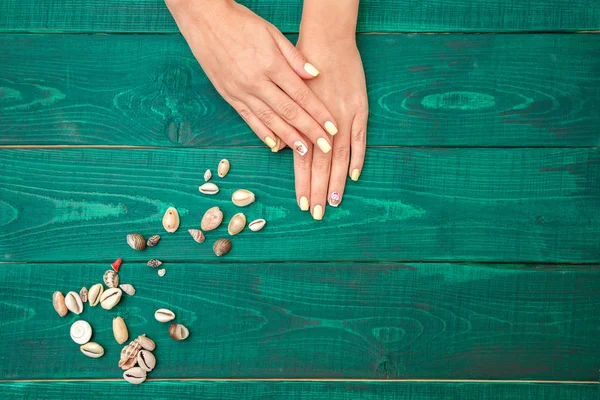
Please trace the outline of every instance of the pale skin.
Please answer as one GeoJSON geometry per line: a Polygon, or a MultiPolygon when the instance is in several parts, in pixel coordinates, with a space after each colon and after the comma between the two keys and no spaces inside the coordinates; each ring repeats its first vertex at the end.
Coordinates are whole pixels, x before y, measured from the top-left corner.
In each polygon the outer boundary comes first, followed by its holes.
{"type": "Polygon", "coordinates": [[[356,46],[355,35],[359,0],[305,0],[298,44],[295,48],[274,26],[232,0],[165,0],[181,32],[204,71],[222,97],[237,111],[261,140],[275,152],[287,145],[294,150],[294,165],[298,206],[304,211],[310,210],[314,219],[319,220],[323,218],[326,205],[338,206],[342,199],[347,178],[357,181],[362,170],[365,152],[368,105],[364,73],[360,56],[356,46]]]}

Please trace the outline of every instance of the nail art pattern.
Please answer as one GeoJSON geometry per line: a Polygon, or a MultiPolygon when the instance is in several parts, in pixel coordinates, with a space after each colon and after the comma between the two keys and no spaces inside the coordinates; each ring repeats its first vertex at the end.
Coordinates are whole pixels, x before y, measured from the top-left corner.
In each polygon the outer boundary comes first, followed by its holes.
{"type": "Polygon", "coordinates": [[[337,192],[333,192],[330,194],[329,203],[330,205],[334,207],[336,207],[340,204],[341,200],[341,197],[339,193],[337,192]]]}
{"type": "Polygon", "coordinates": [[[304,156],[307,152],[308,150],[306,146],[303,142],[299,141],[295,141],[294,143],[294,147],[297,152],[302,156],[304,156]]]}

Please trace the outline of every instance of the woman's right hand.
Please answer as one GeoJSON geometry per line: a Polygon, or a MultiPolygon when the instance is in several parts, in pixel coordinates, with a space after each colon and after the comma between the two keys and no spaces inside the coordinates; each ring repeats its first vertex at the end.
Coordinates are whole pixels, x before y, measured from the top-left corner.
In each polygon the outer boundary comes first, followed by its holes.
{"type": "Polygon", "coordinates": [[[333,116],[302,79],[312,79],[319,73],[306,59],[275,27],[246,8],[230,0],[166,0],[167,5],[184,37],[207,76],[224,99],[236,110],[252,129],[274,152],[282,147],[279,139],[303,156],[310,148],[302,135],[326,152],[331,150],[331,136],[338,132],[333,116]]]}

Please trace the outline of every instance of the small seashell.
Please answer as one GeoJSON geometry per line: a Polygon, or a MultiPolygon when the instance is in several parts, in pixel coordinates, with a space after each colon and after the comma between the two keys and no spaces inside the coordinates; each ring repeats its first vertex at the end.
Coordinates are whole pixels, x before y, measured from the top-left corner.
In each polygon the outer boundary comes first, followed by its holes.
{"type": "Polygon", "coordinates": [[[172,324],[169,328],[169,334],[173,339],[177,341],[181,341],[187,339],[189,336],[189,332],[188,328],[181,324],[172,324]]]}
{"type": "Polygon", "coordinates": [[[88,297],[89,305],[93,307],[99,304],[101,296],[102,296],[104,289],[103,285],[99,283],[94,285],[89,289],[88,293],[88,297]]]}
{"type": "Polygon", "coordinates": [[[71,291],[66,295],[65,300],[65,304],[68,310],[76,314],[80,314],[83,310],[83,304],[80,297],[78,293],[71,291]]]}
{"type": "Polygon", "coordinates": [[[142,348],[148,350],[152,351],[156,348],[155,342],[144,334],[144,335],[139,336],[136,340],[138,341],[142,348]]]}
{"type": "Polygon", "coordinates": [[[218,176],[221,178],[225,177],[228,173],[230,168],[230,164],[228,160],[227,159],[223,159],[219,162],[218,169],[218,176]]]}
{"type": "Polygon", "coordinates": [[[161,266],[163,262],[157,259],[152,259],[147,262],[147,266],[151,267],[152,268],[157,268],[161,266]]]}
{"type": "Polygon", "coordinates": [[[161,277],[165,276],[166,272],[166,269],[162,268],[164,269],[159,269],[157,272],[160,277],[161,277]]]}
{"type": "Polygon", "coordinates": [[[145,371],[149,372],[153,370],[155,368],[156,364],[156,358],[151,352],[147,350],[140,350],[137,357],[137,363],[141,369],[142,368],[145,371]]]}
{"type": "Polygon", "coordinates": [[[150,237],[147,242],[147,246],[150,247],[156,246],[159,242],[161,238],[159,235],[154,235],[150,237]]]}
{"type": "Polygon", "coordinates": [[[83,320],[78,320],[71,325],[70,331],[70,335],[73,341],[78,344],[82,345],[90,341],[92,334],[92,329],[89,323],[83,320]]]}
{"type": "Polygon", "coordinates": [[[114,288],[118,287],[119,283],[119,276],[115,271],[111,269],[112,270],[108,270],[104,273],[103,280],[106,286],[110,288],[114,288]]]}
{"type": "Polygon", "coordinates": [[[131,296],[135,295],[136,291],[134,287],[130,284],[122,284],[118,287],[125,293],[131,296]]]}
{"type": "Polygon", "coordinates": [[[266,223],[265,219],[259,219],[252,221],[248,226],[251,231],[256,232],[262,230],[266,223]]]}
{"type": "Polygon", "coordinates": [[[59,315],[60,317],[64,317],[68,312],[69,310],[66,305],[64,295],[59,291],[57,291],[53,293],[53,306],[55,310],[59,315]]]}
{"type": "Polygon", "coordinates": [[[170,310],[163,308],[156,310],[156,311],[154,315],[156,320],[160,322],[168,322],[174,319],[175,319],[175,314],[170,310]]]}
{"type": "Polygon", "coordinates": [[[104,354],[104,349],[102,346],[97,343],[93,342],[88,342],[88,343],[81,345],[80,348],[81,352],[85,355],[91,358],[99,358],[103,356],[104,354]]]}
{"type": "Polygon", "coordinates": [[[202,231],[197,229],[189,229],[188,231],[194,240],[198,243],[202,243],[205,241],[205,237],[202,231]]]}
{"type": "Polygon", "coordinates": [[[228,233],[233,236],[241,232],[244,228],[246,224],[246,218],[244,214],[242,213],[236,213],[231,219],[228,226],[228,233]]]}
{"type": "Polygon", "coordinates": [[[209,182],[204,184],[199,187],[199,191],[204,194],[211,195],[217,194],[219,191],[219,189],[217,185],[209,182]]]}
{"type": "Polygon", "coordinates": [[[124,372],[123,376],[126,381],[133,384],[139,384],[143,383],[146,379],[147,376],[146,371],[139,367],[133,367],[135,368],[131,368],[124,372]]]}
{"type": "Polygon", "coordinates": [[[130,247],[135,250],[140,251],[144,250],[146,246],[146,242],[143,236],[139,234],[135,233],[127,235],[127,242],[130,247]]]}
{"type": "Polygon", "coordinates": [[[126,370],[136,366],[137,364],[137,354],[136,356],[129,359],[122,363],[121,368],[122,370],[126,370]]]}
{"type": "Polygon", "coordinates": [[[227,239],[225,238],[221,238],[216,241],[213,245],[213,252],[214,252],[216,256],[222,256],[226,254],[231,250],[232,246],[231,242],[227,239]]]}
{"type": "Polygon", "coordinates": [[[137,356],[142,347],[140,340],[140,336],[138,338],[132,341],[126,346],[123,347],[120,354],[120,360],[118,364],[119,367],[125,370],[134,366],[137,362],[137,356]]]}
{"type": "Polygon", "coordinates": [[[84,303],[88,301],[88,290],[86,287],[82,287],[79,294],[81,299],[82,303],[84,303]]]}
{"type": "Polygon", "coordinates": [[[119,258],[112,263],[111,262],[111,266],[116,273],[118,273],[123,260],[121,259],[123,258],[119,258]]]}
{"type": "Polygon", "coordinates": [[[212,177],[212,173],[210,169],[207,169],[204,174],[204,178],[205,182],[208,182],[212,177]]]}
{"type": "Polygon", "coordinates": [[[104,291],[102,295],[100,300],[100,304],[104,309],[109,310],[118,304],[122,296],[122,290],[118,288],[111,288],[104,291]]]}
{"type": "Polygon", "coordinates": [[[113,325],[112,323],[114,337],[118,344],[122,344],[128,340],[128,331],[127,327],[123,318],[119,316],[113,319],[113,325]]]}
{"type": "Polygon", "coordinates": [[[235,191],[232,196],[232,201],[236,206],[243,207],[247,206],[255,201],[255,194],[250,191],[244,189],[240,189],[236,191],[235,191]]]}
{"type": "Polygon", "coordinates": [[[178,212],[174,207],[169,207],[165,213],[162,222],[164,228],[167,232],[171,233],[176,232],[180,224],[180,220],[178,212]]]}
{"type": "Polygon", "coordinates": [[[217,207],[212,207],[206,211],[201,221],[201,229],[204,231],[210,231],[215,229],[219,227],[223,219],[223,212],[217,207]]]}

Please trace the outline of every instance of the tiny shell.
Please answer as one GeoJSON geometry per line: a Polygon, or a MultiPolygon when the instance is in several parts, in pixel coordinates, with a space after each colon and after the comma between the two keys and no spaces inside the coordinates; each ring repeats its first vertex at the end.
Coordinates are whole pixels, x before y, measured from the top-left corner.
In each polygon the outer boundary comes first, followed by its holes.
{"type": "Polygon", "coordinates": [[[70,335],[73,341],[81,345],[87,343],[91,339],[92,333],[92,329],[89,323],[83,320],[79,320],[74,322],[71,326],[70,331],[70,335]]]}
{"type": "Polygon", "coordinates": [[[89,289],[88,293],[88,297],[89,305],[93,307],[99,304],[101,296],[102,296],[104,289],[103,285],[99,283],[94,285],[89,289]]]}
{"type": "Polygon", "coordinates": [[[60,317],[64,317],[68,312],[68,309],[65,303],[65,298],[63,294],[59,291],[57,291],[53,293],[53,306],[56,311],[59,315],[60,317]]]}
{"type": "Polygon", "coordinates": [[[122,290],[118,288],[111,288],[104,291],[101,297],[100,303],[101,307],[107,310],[111,309],[118,304],[122,296],[122,290]]]}
{"type": "Polygon", "coordinates": [[[145,371],[149,372],[153,370],[155,368],[156,364],[156,359],[152,353],[150,351],[146,350],[140,350],[137,357],[137,363],[141,369],[142,368],[145,371]]]}
{"type": "Polygon", "coordinates": [[[112,263],[111,262],[111,267],[112,267],[114,271],[118,273],[123,260],[121,259],[123,258],[119,258],[112,263]]]}
{"type": "Polygon", "coordinates": [[[173,207],[169,207],[165,213],[162,222],[164,228],[167,232],[171,233],[176,232],[180,224],[180,218],[177,210],[173,207]]]}
{"type": "Polygon", "coordinates": [[[236,213],[231,219],[228,226],[228,233],[233,236],[241,232],[244,228],[246,224],[246,218],[244,214],[242,213],[236,213]]]}
{"type": "Polygon", "coordinates": [[[111,269],[104,272],[103,280],[106,286],[110,288],[114,288],[118,287],[119,283],[119,275],[113,270],[111,269]]]}
{"type": "Polygon", "coordinates": [[[153,351],[154,350],[156,346],[154,341],[146,336],[145,337],[145,334],[138,337],[137,340],[141,347],[147,350],[153,351]]]}
{"type": "Polygon", "coordinates": [[[204,231],[210,231],[215,229],[219,227],[222,222],[223,218],[223,212],[217,207],[212,207],[206,211],[201,221],[201,229],[204,231]]]}
{"type": "Polygon", "coordinates": [[[156,246],[159,242],[161,238],[159,235],[154,235],[150,237],[147,242],[147,246],[151,247],[156,246]]]}
{"type": "Polygon", "coordinates": [[[88,290],[86,287],[82,287],[79,294],[82,302],[84,303],[88,301],[88,290]]]}
{"type": "Polygon", "coordinates": [[[120,360],[118,366],[125,370],[135,365],[137,361],[137,356],[139,352],[142,347],[140,340],[140,336],[138,338],[132,341],[126,346],[123,347],[120,354],[120,360]]]}
{"type": "Polygon", "coordinates": [[[130,247],[135,250],[140,251],[145,249],[146,247],[146,243],[145,239],[142,235],[135,233],[127,235],[127,242],[130,247]]]}
{"type": "Polygon", "coordinates": [[[244,189],[240,189],[236,191],[235,191],[232,196],[232,201],[236,206],[243,207],[247,206],[251,204],[255,201],[255,196],[253,192],[244,189]]]}
{"type": "Polygon", "coordinates": [[[115,339],[117,343],[122,344],[127,341],[129,336],[127,327],[123,318],[119,316],[113,319],[112,328],[113,326],[113,334],[115,339]]]}
{"type": "Polygon", "coordinates": [[[211,195],[217,194],[219,191],[219,189],[217,185],[209,182],[204,184],[199,187],[199,191],[204,194],[211,195]]]}
{"type": "Polygon", "coordinates": [[[147,266],[151,267],[152,268],[157,268],[161,266],[163,262],[157,259],[152,259],[147,262],[147,266]]]}
{"type": "Polygon", "coordinates": [[[156,320],[160,322],[168,322],[174,319],[175,319],[175,313],[170,310],[163,308],[156,310],[156,311],[154,315],[156,320]]]}
{"type": "Polygon", "coordinates": [[[228,173],[230,168],[230,164],[228,160],[227,159],[223,159],[219,162],[218,169],[218,176],[221,178],[225,177],[228,173]]]}
{"type": "Polygon", "coordinates": [[[189,229],[188,231],[194,240],[198,243],[202,243],[205,241],[205,237],[202,231],[197,229],[189,229]]]}
{"type": "Polygon", "coordinates": [[[65,303],[68,310],[76,314],[80,314],[83,310],[83,304],[80,297],[78,293],[71,291],[66,295],[65,299],[65,303]]]}
{"type": "Polygon", "coordinates": [[[255,232],[259,231],[263,229],[266,223],[265,219],[259,219],[252,221],[248,226],[248,227],[251,231],[255,232]]]}
{"type": "Polygon", "coordinates": [[[213,252],[214,252],[216,256],[222,256],[226,254],[231,250],[232,246],[231,242],[227,239],[225,238],[221,238],[216,241],[213,245],[213,252]]]}
{"type": "Polygon", "coordinates": [[[146,371],[139,367],[133,367],[135,368],[131,368],[124,372],[123,376],[125,380],[126,380],[130,383],[135,384],[139,384],[143,383],[146,379],[147,376],[146,371]]]}
{"type": "Polygon", "coordinates": [[[91,358],[99,358],[103,356],[104,354],[104,349],[102,346],[97,343],[93,342],[88,342],[88,343],[81,345],[80,348],[81,352],[85,355],[91,358]]]}
{"type": "Polygon", "coordinates": [[[208,182],[212,177],[212,173],[210,169],[207,169],[204,174],[204,178],[205,182],[208,182]]]}
{"type": "Polygon", "coordinates": [[[189,336],[189,332],[188,328],[181,324],[172,324],[169,328],[169,334],[173,339],[177,341],[181,341],[187,339],[189,336]]]}
{"type": "Polygon", "coordinates": [[[159,269],[157,272],[160,277],[161,277],[165,276],[166,272],[166,269],[162,268],[164,269],[159,269]]]}
{"type": "Polygon", "coordinates": [[[130,284],[122,284],[118,287],[125,293],[131,296],[135,295],[136,291],[134,287],[130,284]]]}

